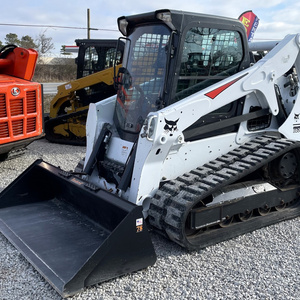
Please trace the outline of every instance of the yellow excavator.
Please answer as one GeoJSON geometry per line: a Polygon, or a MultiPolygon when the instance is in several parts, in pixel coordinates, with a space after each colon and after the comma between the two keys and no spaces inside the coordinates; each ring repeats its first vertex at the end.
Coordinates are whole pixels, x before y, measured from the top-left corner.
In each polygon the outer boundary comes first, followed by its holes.
{"type": "Polygon", "coordinates": [[[77,68],[77,79],[58,86],[58,90],[50,105],[50,111],[49,116],[45,121],[45,128],[46,138],[51,142],[75,145],[85,145],[86,141],[86,129],[85,129],[88,106],[90,103],[94,103],[116,94],[114,86],[114,72],[118,71],[121,65],[124,45],[120,40],[117,48],[118,40],[79,39],[75,41],[78,47],[78,57],[76,58],[77,68]],[[113,69],[116,64],[116,70],[113,69]]]}

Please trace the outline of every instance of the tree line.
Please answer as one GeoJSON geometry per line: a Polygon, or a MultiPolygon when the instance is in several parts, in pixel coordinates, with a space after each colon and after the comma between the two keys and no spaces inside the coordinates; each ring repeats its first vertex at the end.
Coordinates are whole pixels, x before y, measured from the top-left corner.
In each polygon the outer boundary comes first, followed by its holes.
{"type": "Polygon", "coordinates": [[[13,33],[8,33],[5,38],[5,42],[0,41],[0,49],[6,45],[14,45],[25,48],[32,48],[38,51],[39,55],[42,56],[48,53],[53,49],[54,49],[54,45],[51,37],[46,37],[45,32],[41,32],[35,39],[28,35],[22,36],[20,39],[17,34],[13,33]]]}
{"type": "Polygon", "coordinates": [[[44,57],[51,52],[52,49],[54,49],[54,45],[51,37],[46,37],[45,32],[41,32],[35,39],[28,35],[22,36],[20,39],[16,33],[10,33],[6,34],[4,43],[0,42],[0,51],[4,46],[9,45],[14,45],[28,49],[31,48],[37,50],[39,54],[34,76],[33,80],[40,82],[58,81],[58,82],[71,80],[76,79],[76,66],[74,60],[70,59],[66,59],[60,58],[56,64],[47,64],[40,58],[44,57]]]}

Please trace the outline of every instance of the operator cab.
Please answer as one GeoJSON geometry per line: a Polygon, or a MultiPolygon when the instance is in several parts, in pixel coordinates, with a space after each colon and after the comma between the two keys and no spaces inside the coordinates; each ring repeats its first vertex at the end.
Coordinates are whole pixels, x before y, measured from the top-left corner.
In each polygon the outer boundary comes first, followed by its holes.
{"type": "MultiPolygon", "coordinates": [[[[118,89],[114,120],[121,138],[133,142],[137,139],[138,135],[149,112],[157,111],[175,102],[183,99],[249,66],[248,46],[244,25],[237,20],[199,14],[191,14],[182,12],[166,10],[161,10],[141,15],[118,18],[119,29],[126,38],[126,44],[124,52],[123,65],[116,78],[118,89]]],[[[236,113],[237,107],[228,106],[222,113],[229,114],[236,113]]]]}

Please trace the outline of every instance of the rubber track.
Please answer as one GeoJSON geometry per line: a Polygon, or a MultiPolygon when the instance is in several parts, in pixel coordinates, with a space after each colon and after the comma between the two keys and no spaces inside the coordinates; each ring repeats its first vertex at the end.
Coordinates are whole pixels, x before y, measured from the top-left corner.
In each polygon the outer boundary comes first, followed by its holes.
{"type": "Polygon", "coordinates": [[[289,151],[300,147],[300,142],[269,136],[260,136],[250,141],[222,156],[175,179],[168,182],[161,187],[152,199],[149,211],[149,221],[152,226],[161,233],[180,245],[190,250],[200,249],[250,231],[287,219],[296,217],[300,211],[298,207],[290,209],[289,208],[283,209],[284,213],[275,212],[263,217],[263,225],[255,219],[240,223],[216,230],[212,233],[208,232],[200,235],[193,240],[187,238],[185,232],[185,221],[188,214],[195,205],[219,189],[233,183],[260,168],[269,162],[289,151]]]}
{"type": "Polygon", "coordinates": [[[68,123],[68,119],[73,118],[79,117],[88,113],[88,109],[86,109],[80,111],[68,114],[63,115],[53,118],[50,119],[45,122],[45,127],[46,139],[54,143],[71,145],[80,146],[85,146],[86,144],[86,139],[78,139],[74,134],[74,137],[67,138],[61,135],[55,134],[54,131],[54,127],[59,126],[57,125],[68,123]],[[58,136],[60,137],[55,137],[58,136]]]}

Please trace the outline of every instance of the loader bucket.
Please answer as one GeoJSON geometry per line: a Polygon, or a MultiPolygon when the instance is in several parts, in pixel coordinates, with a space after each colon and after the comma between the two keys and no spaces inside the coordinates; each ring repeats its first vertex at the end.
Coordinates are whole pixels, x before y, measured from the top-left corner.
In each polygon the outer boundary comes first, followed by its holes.
{"type": "Polygon", "coordinates": [[[21,252],[25,257],[58,292],[64,297],[71,296],[86,287],[128,273],[142,269],[155,263],[156,255],[142,215],[142,208],[123,200],[116,196],[87,183],[81,179],[68,173],[41,160],[37,160],[0,194],[0,230],[21,252]]]}

